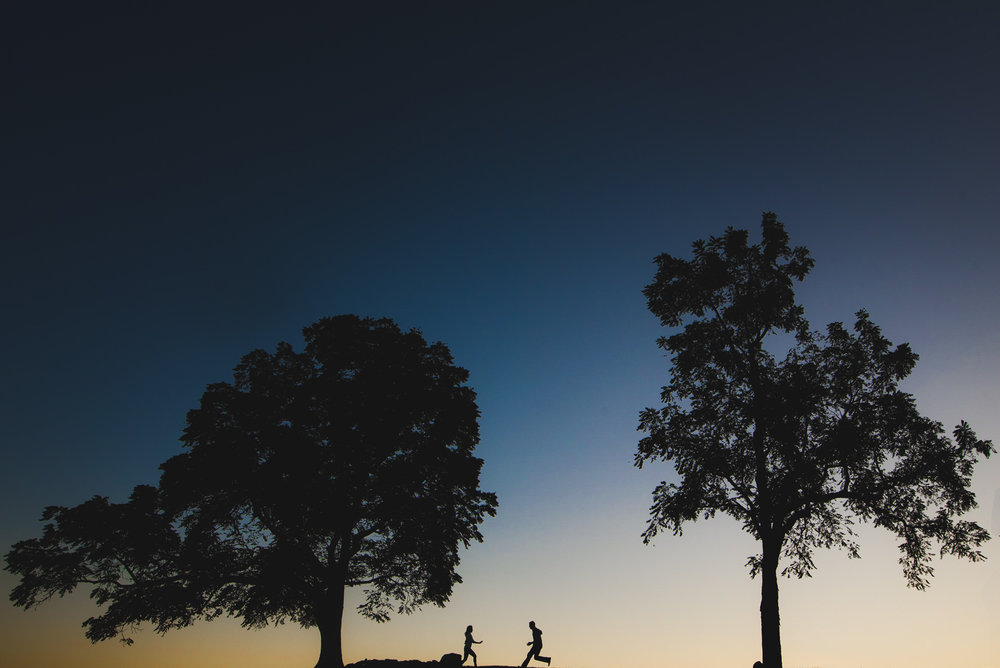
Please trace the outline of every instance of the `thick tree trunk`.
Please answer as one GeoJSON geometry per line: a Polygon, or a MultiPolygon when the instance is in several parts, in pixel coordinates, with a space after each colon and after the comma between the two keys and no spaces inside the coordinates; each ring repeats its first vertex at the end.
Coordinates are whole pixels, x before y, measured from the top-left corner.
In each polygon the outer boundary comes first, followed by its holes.
{"type": "Polygon", "coordinates": [[[331,590],[325,600],[321,610],[317,611],[316,620],[321,639],[320,655],[315,668],[343,668],[342,643],[342,626],[344,603],[344,587],[331,586],[331,590]]]}
{"type": "Polygon", "coordinates": [[[782,668],[780,636],[779,604],[777,570],[781,547],[781,540],[773,536],[765,536],[762,541],[761,598],[760,611],[761,625],[762,661],[765,668],[782,668]]]}

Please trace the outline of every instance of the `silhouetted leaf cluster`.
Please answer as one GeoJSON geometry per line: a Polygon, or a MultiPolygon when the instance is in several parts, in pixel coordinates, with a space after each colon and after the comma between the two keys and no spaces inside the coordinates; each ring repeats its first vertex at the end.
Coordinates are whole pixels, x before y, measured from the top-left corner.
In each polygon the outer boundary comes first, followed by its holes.
{"type": "Polygon", "coordinates": [[[661,393],[663,408],[642,410],[636,466],[652,460],[670,461],[680,478],[679,484],[662,482],[654,491],[646,543],[664,528],[680,535],[684,523],[723,512],[737,519],[762,545],[762,553],[749,558],[750,574],[764,573],[762,623],[775,633],[769,650],[765,640],[764,665],[780,667],[780,649],[777,645],[777,585],[769,581],[783,557],[783,575],[807,576],[814,567],[814,549],[839,547],[855,558],[859,550],[851,527],[854,521],[870,522],[893,531],[902,540],[900,561],[908,584],[922,590],[927,585],[935,542],[941,553],[981,560],[980,545],[990,537],[980,525],[956,519],[976,505],[969,487],[975,461],[994,452],[990,442],[979,440],[964,421],[948,436],[941,424],[919,414],[912,396],[898,388],[918,359],[907,344],[892,346],[865,311],[859,311],[852,329],[833,322],[822,332],[812,330],[794,296],[794,281],[801,281],[814,264],[805,247],[790,247],[788,235],[772,213],[765,213],[762,220],[763,243],[750,246],[747,231],[728,229],[723,236],[695,242],[691,261],[661,254],[655,279],[644,291],[651,311],[668,327],[682,328],[657,342],[671,358],[670,380],[661,393]],[[778,333],[792,338],[793,344],[781,360],[767,346],[778,333]]]}
{"type": "Polygon", "coordinates": [[[247,628],[291,620],[333,634],[330,665],[340,664],[340,627],[345,587],[362,587],[367,594],[360,612],[382,622],[394,610],[405,614],[426,603],[444,605],[458,581],[459,547],[483,540],[478,525],[496,510],[496,496],[478,489],[482,460],[472,455],[479,438],[475,392],[465,385],[469,372],[454,365],[449,349],[441,343],[428,345],[418,331],[402,332],[392,321],[343,316],[323,319],[304,330],[306,349],[300,353],[284,342],[274,352],[252,351],[236,366],[233,382],[208,385],[199,407],[189,412],[182,440],[186,451],[164,462],[158,487],[138,486],[127,503],[115,504],[100,496],[73,508],[47,507],[43,537],[17,543],[7,556],[7,569],[21,578],[10,599],[26,609],[88,583],[105,613],[84,623],[91,641],[122,636],[140,622],[150,622],[160,632],[223,615],[238,617],[247,628]]]}

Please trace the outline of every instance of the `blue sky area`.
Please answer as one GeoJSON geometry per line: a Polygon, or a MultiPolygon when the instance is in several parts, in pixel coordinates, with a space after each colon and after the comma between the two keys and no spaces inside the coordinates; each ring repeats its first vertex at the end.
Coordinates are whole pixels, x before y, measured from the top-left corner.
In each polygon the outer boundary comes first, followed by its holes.
{"type": "MultiPolygon", "coordinates": [[[[498,493],[501,507],[459,569],[465,580],[449,606],[378,625],[348,613],[344,658],[434,658],[459,647],[466,624],[476,624],[480,661],[511,666],[522,659],[530,618],[545,630],[546,647],[559,667],[749,666],[759,654],[758,586],[742,565],[756,547],[732,522],[719,518],[646,548],[640,541],[654,484],[674,474],[668,466],[633,469],[638,410],[656,403],[669,366],[654,343],[662,331],[641,297],[660,252],[687,256],[692,241],[742,226],[757,238],[762,211],[776,211],[796,244],[810,247],[817,265],[797,293],[815,327],[866,308],[893,342],[909,341],[922,358],[908,386],[924,412],[950,426],[967,418],[982,437],[998,439],[998,271],[1000,184],[1000,5],[992,2],[549,2],[175,3],[40,3],[4,13],[0,262],[5,358],[0,383],[0,549],[37,534],[44,505],[74,505],[98,493],[122,501],[134,484],[156,482],[158,464],[177,452],[185,415],[210,382],[227,379],[242,354],[286,340],[299,345],[302,326],[341,312],[389,318],[448,344],[480,396],[484,488],[498,493]]],[[[785,666],[999,667],[1000,539],[987,547],[987,563],[941,562],[929,592],[906,590],[891,535],[862,533],[862,561],[822,554],[814,579],[781,583],[785,666]]],[[[241,631],[225,621],[160,637],[147,630],[132,648],[87,644],[78,625],[94,612],[83,594],[31,614],[0,605],[0,635],[11,666],[312,665],[319,645],[314,630],[241,631]]],[[[1000,534],[1000,470],[995,459],[979,467],[974,483],[982,507],[971,517],[1000,534]]]]}

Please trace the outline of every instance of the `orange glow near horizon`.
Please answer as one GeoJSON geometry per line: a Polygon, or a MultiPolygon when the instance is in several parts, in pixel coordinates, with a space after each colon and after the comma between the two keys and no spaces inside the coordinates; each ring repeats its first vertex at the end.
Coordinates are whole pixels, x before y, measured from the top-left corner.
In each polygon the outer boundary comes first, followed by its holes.
{"type": "MultiPolygon", "coordinates": [[[[624,542],[611,517],[591,517],[594,529],[588,536],[571,524],[573,533],[553,542],[551,549],[518,551],[511,545],[476,546],[466,556],[462,583],[445,609],[432,607],[378,625],[348,611],[344,626],[344,663],[370,658],[435,660],[448,651],[459,651],[465,625],[474,624],[480,665],[517,666],[524,656],[530,618],[545,631],[545,647],[557,668],[657,668],[665,665],[713,668],[750,665],[759,651],[758,582],[749,580],[739,558],[754,546],[727,518],[695,523],[682,538],[661,537],[653,548],[624,542]]],[[[873,529],[861,529],[862,560],[849,560],[839,553],[821,552],[813,579],[781,581],[783,652],[786,668],[936,668],[943,665],[972,668],[1000,667],[1000,645],[996,631],[996,592],[1000,589],[1000,540],[987,546],[988,562],[976,564],[951,560],[937,561],[931,587],[922,593],[905,587],[895,559],[893,537],[873,529]]],[[[6,668],[62,667],[87,668],[164,668],[182,665],[192,668],[312,667],[318,655],[319,633],[288,625],[257,631],[243,630],[233,619],[204,623],[160,636],[144,629],[130,648],[112,641],[91,646],[79,625],[94,610],[84,595],[74,595],[26,613],[6,605],[0,618],[6,668]]],[[[982,493],[978,521],[989,526],[993,499],[982,493]]],[[[995,474],[999,463],[992,459],[982,470],[995,474]]]]}

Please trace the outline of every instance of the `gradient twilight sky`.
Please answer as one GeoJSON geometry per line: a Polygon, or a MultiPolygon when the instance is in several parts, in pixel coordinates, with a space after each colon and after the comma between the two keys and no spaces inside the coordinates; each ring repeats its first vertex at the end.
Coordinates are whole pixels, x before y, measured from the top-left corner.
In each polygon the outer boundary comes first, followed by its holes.
{"type": "MultiPolygon", "coordinates": [[[[965,417],[982,437],[999,441],[1000,245],[1000,3],[984,2],[412,2],[322,3],[124,3],[112,11],[87,3],[40,2],[0,18],[3,55],[1,245],[4,365],[0,387],[0,549],[37,534],[44,505],[74,505],[97,493],[123,501],[134,484],[156,482],[159,463],[177,452],[184,418],[209,382],[226,379],[243,353],[287,340],[299,345],[301,328],[327,314],[386,316],[446,343],[471,376],[482,413],[483,488],[499,493],[499,515],[484,524],[485,541],[465,553],[451,604],[378,625],[348,611],[344,627],[345,658],[433,658],[460,648],[464,627],[473,623],[483,664],[517,665],[536,620],[557,667],[748,667],[759,655],[759,586],[743,566],[756,544],[726,517],[694,524],[680,539],[662,535],[651,548],[640,543],[653,486],[674,474],[667,465],[633,469],[638,410],[657,403],[669,366],[654,343],[661,330],[641,296],[659,252],[688,256],[691,242],[736,225],[758,234],[761,211],[775,210],[796,244],[809,246],[818,264],[797,292],[816,328],[866,307],[892,341],[909,341],[922,358],[907,386],[925,413],[951,427],[965,417]]],[[[1000,539],[988,544],[985,564],[942,560],[928,592],[906,589],[891,534],[862,529],[862,560],[822,552],[812,580],[780,582],[784,657],[788,668],[1000,667],[1000,539]]],[[[318,652],[318,632],[286,626],[253,633],[222,620],[159,636],[146,629],[131,648],[88,644],[79,625],[94,609],[83,593],[28,613],[0,604],[0,660],[7,668],[312,667],[318,652]]],[[[1000,457],[979,465],[974,483],[981,507],[969,516],[1000,535],[1000,457]]]]}

